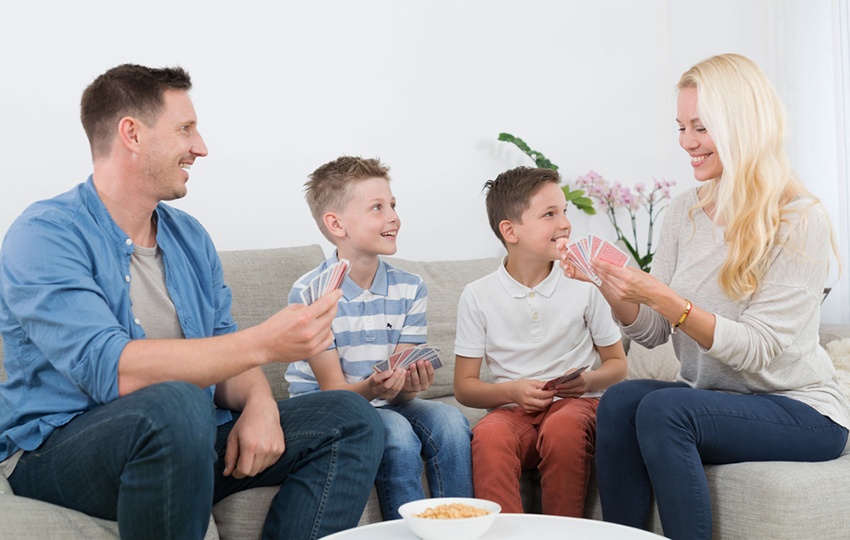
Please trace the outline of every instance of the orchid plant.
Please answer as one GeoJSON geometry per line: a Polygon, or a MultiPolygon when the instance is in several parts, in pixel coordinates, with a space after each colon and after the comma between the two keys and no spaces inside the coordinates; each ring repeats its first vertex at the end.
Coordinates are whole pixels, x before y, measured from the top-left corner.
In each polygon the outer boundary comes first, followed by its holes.
{"type": "Polygon", "coordinates": [[[653,179],[653,185],[649,187],[642,183],[635,183],[634,191],[618,182],[611,183],[593,170],[576,180],[575,184],[586,191],[589,196],[597,201],[600,209],[606,213],[617,234],[617,240],[621,241],[642,271],[649,272],[654,254],[652,245],[654,225],[659,216],[669,203],[671,195],[671,187],[675,185],[675,181],[653,179]],[[642,256],[639,247],[637,213],[642,208],[646,210],[649,219],[645,251],[642,256]],[[625,209],[629,217],[631,229],[631,237],[627,238],[617,220],[618,214],[622,215],[621,209],[625,209]]]}

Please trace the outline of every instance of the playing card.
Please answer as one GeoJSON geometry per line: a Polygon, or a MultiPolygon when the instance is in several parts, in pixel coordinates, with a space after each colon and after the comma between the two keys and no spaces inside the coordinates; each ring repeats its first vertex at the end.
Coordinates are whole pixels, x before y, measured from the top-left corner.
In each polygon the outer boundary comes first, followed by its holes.
{"type": "Polygon", "coordinates": [[[543,387],[543,390],[550,390],[556,388],[558,385],[563,384],[578,377],[579,375],[587,369],[587,366],[583,366],[572,371],[569,371],[561,376],[548,381],[543,387]]]}
{"type": "Polygon", "coordinates": [[[589,265],[589,259],[581,246],[579,240],[567,245],[569,257],[572,263],[594,283],[598,286],[601,286],[601,281],[592,270],[589,265]]]}
{"type": "Polygon", "coordinates": [[[384,360],[372,366],[372,369],[377,372],[385,371],[385,370],[389,369],[389,364],[388,360],[384,360]]]}
{"type": "Polygon", "coordinates": [[[389,369],[394,369],[399,367],[406,369],[419,360],[424,360],[430,362],[435,370],[443,366],[438,354],[439,349],[425,345],[418,345],[403,350],[392,355],[385,361],[379,362],[372,367],[374,371],[379,372],[389,369]]]}
{"type": "Polygon", "coordinates": [[[590,253],[592,257],[596,257],[599,247],[605,242],[600,238],[594,235],[591,235],[590,246],[590,253]]]}
{"type": "Polygon", "coordinates": [[[344,258],[339,261],[321,272],[321,273],[313,277],[307,286],[301,293],[301,298],[304,304],[308,305],[325,294],[341,286],[350,267],[350,262],[344,258]]]}
{"type": "Polygon", "coordinates": [[[628,261],[628,255],[627,255],[609,242],[605,241],[604,240],[598,251],[596,258],[603,261],[620,266],[625,266],[628,261]]]}

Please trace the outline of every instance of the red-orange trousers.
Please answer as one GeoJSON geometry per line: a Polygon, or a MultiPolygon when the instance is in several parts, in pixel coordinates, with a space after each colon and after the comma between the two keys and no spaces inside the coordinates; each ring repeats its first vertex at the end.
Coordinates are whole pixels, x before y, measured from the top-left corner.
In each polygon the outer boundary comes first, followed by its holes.
{"type": "Polygon", "coordinates": [[[528,414],[519,407],[496,409],[487,414],[473,429],[472,450],[474,492],[476,497],[492,500],[500,504],[504,513],[523,513],[520,493],[520,477],[523,470],[537,468],[541,474],[542,510],[544,514],[578,517],[583,517],[587,488],[591,471],[591,463],[595,450],[597,398],[567,398],[556,401],[543,411],[528,414]]]}

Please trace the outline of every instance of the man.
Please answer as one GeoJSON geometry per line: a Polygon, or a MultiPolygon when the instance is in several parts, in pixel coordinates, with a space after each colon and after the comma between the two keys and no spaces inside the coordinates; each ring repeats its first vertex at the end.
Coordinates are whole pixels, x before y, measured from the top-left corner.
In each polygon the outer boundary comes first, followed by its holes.
{"type": "Polygon", "coordinates": [[[346,391],[275,402],[260,366],[272,362],[290,362],[325,351],[333,339],[331,325],[341,293],[334,291],[309,306],[289,306],[258,326],[238,331],[230,314],[231,298],[213,242],[195,219],[161,202],[185,196],[190,166],[207,152],[189,94],[190,76],[180,68],[155,69],[123,64],[98,77],[83,93],[80,115],[93,152],[93,175],[67,193],[32,205],[11,226],[0,250],[0,321],[8,380],[0,388],[0,466],[16,493],[119,522],[121,538],[203,538],[213,504],[233,492],[257,486],[282,485],[265,521],[264,538],[316,538],[357,524],[375,476],[384,440],[380,419],[365,399],[346,391]]]}

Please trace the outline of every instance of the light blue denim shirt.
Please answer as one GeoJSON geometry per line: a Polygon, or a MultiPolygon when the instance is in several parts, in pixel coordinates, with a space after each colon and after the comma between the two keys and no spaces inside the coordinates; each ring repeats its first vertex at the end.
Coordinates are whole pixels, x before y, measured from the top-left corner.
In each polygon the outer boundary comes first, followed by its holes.
{"type": "MultiPolygon", "coordinates": [[[[132,240],[118,227],[99,198],[91,178],[63,195],[31,205],[10,227],[0,249],[0,332],[3,336],[4,362],[9,379],[0,385],[0,461],[21,449],[35,451],[53,430],[85,411],[118,398],[118,360],[129,341],[146,338],[142,327],[135,321],[130,298],[130,259],[134,249],[132,240]]],[[[231,333],[237,329],[231,315],[231,291],[224,283],[221,263],[211,239],[202,226],[188,214],[161,203],[156,207],[157,243],[162,252],[167,287],[186,339],[231,333]]],[[[229,411],[218,409],[218,421],[222,424],[231,418],[229,411]]],[[[215,387],[208,388],[212,400],[215,387]]]]}

